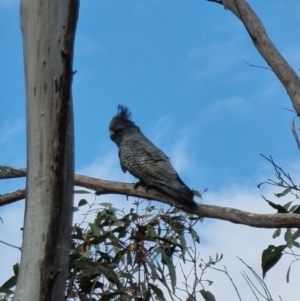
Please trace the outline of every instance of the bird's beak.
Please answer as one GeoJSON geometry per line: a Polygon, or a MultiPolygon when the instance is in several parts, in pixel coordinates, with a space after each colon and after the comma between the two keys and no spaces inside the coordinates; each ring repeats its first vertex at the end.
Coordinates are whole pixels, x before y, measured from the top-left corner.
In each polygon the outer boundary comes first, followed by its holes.
{"type": "Polygon", "coordinates": [[[110,130],[109,133],[111,141],[112,140],[114,140],[115,136],[115,132],[110,130]]]}

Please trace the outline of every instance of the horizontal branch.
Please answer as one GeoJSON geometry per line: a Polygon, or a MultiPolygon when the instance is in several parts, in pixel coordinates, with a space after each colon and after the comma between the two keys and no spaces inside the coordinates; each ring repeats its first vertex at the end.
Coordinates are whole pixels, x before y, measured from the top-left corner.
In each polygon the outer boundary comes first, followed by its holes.
{"type": "MultiPolygon", "coordinates": [[[[78,186],[87,188],[95,191],[97,195],[106,194],[116,194],[152,200],[156,200],[171,205],[178,207],[186,212],[202,217],[217,219],[258,228],[300,228],[300,215],[296,214],[261,214],[248,212],[240,210],[234,208],[203,204],[195,203],[179,203],[166,195],[155,189],[150,189],[147,191],[144,187],[140,186],[135,189],[135,184],[103,180],[87,176],[76,174],[75,177],[75,185],[78,186]]],[[[14,173],[17,177],[26,176],[26,169],[15,169],[10,167],[10,175],[7,171],[7,168],[2,174],[3,167],[0,165],[0,179],[14,178],[14,173]]],[[[4,197],[7,199],[9,194],[0,196],[0,205],[6,205],[4,197]]],[[[19,196],[25,199],[25,190],[18,190],[19,196]]]]}
{"type": "Polygon", "coordinates": [[[2,206],[10,204],[23,199],[25,198],[25,194],[26,190],[24,189],[20,189],[18,190],[13,192],[0,195],[0,206],[2,206]]]}

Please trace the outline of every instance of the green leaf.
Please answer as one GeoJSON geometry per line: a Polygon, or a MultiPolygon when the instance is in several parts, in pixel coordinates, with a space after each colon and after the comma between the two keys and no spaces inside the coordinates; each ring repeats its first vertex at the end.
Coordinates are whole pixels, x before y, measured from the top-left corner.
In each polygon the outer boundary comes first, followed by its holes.
{"type": "Polygon", "coordinates": [[[81,199],[78,203],[78,207],[84,206],[84,205],[88,204],[87,200],[83,199],[81,199]]]}
{"type": "Polygon", "coordinates": [[[92,192],[84,190],[74,190],[74,193],[77,194],[92,194],[92,192]]]}
{"type": "Polygon", "coordinates": [[[214,296],[211,292],[207,291],[206,292],[203,288],[201,291],[200,289],[200,292],[205,301],[216,301],[215,297],[214,296]]]}
{"type": "Polygon", "coordinates": [[[154,211],[152,210],[156,210],[156,207],[153,205],[149,206],[151,205],[148,205],[145,210],[149,212],[154,211]]]}
{"type": "Polygon", "coordinates": [[[281,228],[277,228],[279,229],[276,229],[272,236],[272,238],[275,238],[280,236],[281,232],[281,228]]]}
{"type": "Polygon", "coordinates": [[[290,265],[287,272],[286,278],[286,282],[289,283],[289,274],[290,276],[291,265],[290,265]]]}
{"type": "Polygon", "coordinates": [[[193,229],[191,229],[191,233],[193,238],[196,242],[200,243],[200,238],[196,231],[193,229]]]}
{"type": "Polygon", "coordinates": [[[112,207],[112,203],[104,202],[98,204],[104,207],[108,207],[108,208],[112,207]]]}
{"type": "Polygon", "coordinates": [[[289,210],[290,206],[294,201],[291,201],[289,202],[282,206],[287,210],[289,210]]]}
{"type": "Polygon", "coordinates": [[[153,263],[149,261],[147,261],[147,265],[150,267],[151,271],[151,275],[153,279],[159,278],[159,276],[153,263]]]}
{"type": "Polygon", "coordinates": [[[287,243],[287,246],[290,248],[292,248],[293,242],[293,237],[292,232],[290,228],[288,228],[285,233],[284,238],[287,243]]]}
{"type": "Polygon", "coordinates": [[[142,287],[141,293],[144,298],[141,300],[150,300],[150,296],[148,296],[148,291],[144,282],[141,283],[141,289],[142,287]]]}
{"type": "Polygon", "coordinates": [[[145,219],[153,216],[153,214],[144,214],[140,216],[142,217],[140,218],[145,218],[145,219]]]}
{"type": "Polygon", "coordinates": [[[82,270],[88,270],[90,273],[93,269],[94,264],[91,262],[84,260],[80,260],[82,261],[78,261],[75,265],[76,268],[82,270]]]}
{"type": "Polygon", "coordinates": [[[112,232],[115,233],[119,233],[118,238],[119,239],[120,239],[126,236],[127,234],[126,229],[128,228],[123,226],[122,227],[118,227],[113,230],[112,232]]]}
{"type": "Polygon", "coordinates": [[[137,264],[131,272],[133,275],[140,270],[140,266],[138,265],[137,264]]]}
{"type": "Polygon", "coordinates": [[[81,254],[77,253],[74,253],[70,254],[70,261],[73,262],[80,258],[81,258],[81,254]]]}
{"type": "Polygon", "coordinates": [[[129,250],[127,254],[127,264],[131,266],[132,266],[132,256],[131,252],[133,251],[129,250]]]}
{"type": "Polygon", "coordinates": [[[176,281],[177,281],[176,277],[176,273],[174,265],[172,261],[168,255],[165,252],[162,248],[159,247],[154,250],[154,251],[161,254],[162,255],[162,259],[166,262],[168,268],[171,281],[172,289],[173,289],[173,293],[175,293],[176,281]]]}
{"type": "Polygon", "coordinates": [[[158,261],[156,259],[157,270],[162,274],[160,275],[164,276],[164,272],[160,265],[158,261]]]}
{"type": "Polygon", "coordinates": [[[123,211],[119,209],[111,206],[109,209],[109,210],[113,212],[121,211],[123,211]]]}
{"type": "Polygon", "coordinates": [[[0,293],[6,294],[9,295],[15,293],[13,291],[2,287],[0,287],[0,293]]]}
{"type": "Polygon", "coordinates": [[[292,207],[290,211],[294,213],[295,214],[300,214],[300,205],[296,205],[292,206],[292,207]]]}
{"type": "Polygon", "coordinates": [[[120,276],[129,279],[127,280],[132,279],[135,277],[130,273],[127,273],[120,271],[119,274],[120,276]]]}
{"type": "Polygon", "coordinates": [[[71,238],[75,240],[75,239],[78,240],[84,240],[84,238],[83,237],[78,235],[79,234],[73,234],[72,233],[71,238]]]}
{"type": "Polygon", "coordinates": [[[263,274],[263,278],[265,278],[267,271],[269,271],[272,267],[276,265],[276,264],[280,259],[282,255],[282,253],[287,246],[288,245],[281,245],[276,247],[273,245],[269,245],[267,249],[265,249],[262,253],[262,263],[261,263],[263,274]]]}
{"type": "Polygon", "coordinates": [[[126,292],[122,291],[116,291],[112,292],[107,292],[101,293],[101,300],[112,300],[112,297],[123,295],[129,295],[126,292]]]}
{"type": "Polygon", "coordinates": [[[155,285],[150,283],[148,284],[151,289],[153,290],[154,294],[156,294],[157,298],[156,299],[160,301],[166,301],[166,298],[165,300],[164,295],[161,289],[160,289],[155,285]]]}
{"type": "Polygon", "coordinates": [[[96,237],[90,241],[91,244],[96,245],[97,245],[104,242],[107,238],[106,236],[99,236],[101,237],[96,237]]]}
{"type": "Polygon", "coordinates": [[[74,231],[76,231],[76,233],[77,237],[79,237],[82,241],[84,239],[83,236],[82,228],[78,227],[79,226],[74,226],[74,231]]]}
{"type": "Polygon", "coordinates": [[[0,292],[3,292],[3,290],[7,290],[7,291],[12,288],[16,285],[17,277],[18,276],[13,275],[15,276],[13,276],[6,281],[0,288],[0,292]]]}
{"type": "Polygon", "coordinates": [[[123,263],[123,256],[127,253],[127,249],[123,249],[116,253],[115,257],[113,258],[113,262],[118,263],[121,259],[123,263]]]}
{"type": "Polygon", "coordinates": [[[180,235],[179,238],[180,244],[181,242],[181,247],[183,259],[184,261],[185,252],[186,254],[186,240],[184,236],[182,235],[180,235]]]}
{"type": "Polygon", "coordinates": [[[14,266],[13,264],[13,269],[15,276],[18,276],[19,270],[19,265],[17,262],[14,266]]]}
{"type": "Polygon", "coordinates": [[[276,204],[268,200],[263,196],[262,196],[263,198],[272,208],[277,209],[278,213],[289,213],[284,207],[278,204],[276,204]]]}
{"type": "Polygon", "coordinates": [[[98,237],[101,235],[100,230],[100,228],[96,225],[92,223],[89,223],[89,225],[92,231],[93,235],[93,236],[98,237]]]}
{"type": "Polygon", "coordinates": [[[158,236],[155,230],[155,228],[154,228],[150,226],[149,225],[147,232],[148,230],[148,235],[152,238],[157,237],[158,236]]]}
{"type": "Polygon", "coordinates": [[[72,212],[76,212],[80,210],[78,208],[73,206],[72,208],[72,212]]]}
{"type": "Polygon", "coordinates": [[[134,213],[132,213],[131,216],[131,221],[134,222],[139,218],[138,214],[134,213]]]}
{"type": "Polygon", "coordinates": [[[298,247],[296,248],[300,248],[300,244],[296,241],[293,241],[293,246],[298,247]]]}
{"type": "Polygon", "coordinates": [[[289,193],[292,189],[293,188],[289,187],[285,189],[280,193],[274,193],[276,197],[278,197],[279,198],[284,196],[289,193]]]}
{"type": "Polygon", "coordinates": [[[86,258],[90,258],[91,257],[91,253],[89,252],[85,252],[81,254],[83,255],[80,257],[86,258]]]}

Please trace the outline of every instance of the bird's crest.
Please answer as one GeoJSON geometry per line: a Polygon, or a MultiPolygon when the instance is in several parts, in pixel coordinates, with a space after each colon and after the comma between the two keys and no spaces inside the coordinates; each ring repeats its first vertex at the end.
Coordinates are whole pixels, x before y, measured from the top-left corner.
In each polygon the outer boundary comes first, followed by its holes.
{"type": "Polygon", "coordinates": [[[121,105],[120,104],[117,106],[118,110],[117,114],[116,116],[124,120],[125,121],[131,121],[131,113],[127,106],[121,105]]]}
{"type": "Polygon", "coordinates": [[[131,119],[131,113],[127,106],[118,104],[117,108],[118,110],[116,115],[113,118],[110,124],[110,130],[116,130],[116,127],[121,127],[119,126],[126,127],[128,131],[128,129],[134,129],[132,128],[139,130],[139,127],[135,125],[135,124],[131,119]]]}

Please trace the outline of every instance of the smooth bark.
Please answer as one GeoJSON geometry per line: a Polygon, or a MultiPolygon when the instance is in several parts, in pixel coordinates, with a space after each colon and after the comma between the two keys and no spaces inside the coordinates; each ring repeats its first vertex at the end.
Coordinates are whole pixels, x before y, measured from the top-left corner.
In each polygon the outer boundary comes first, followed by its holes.
{"type": "Polygon", "coordinates": [[[74,41],[79,4],[77,0],[21,0],[20,11],[23,40],[26,98],[27,161],[26,204],[21,261],[14,301],[28,300],[33,301],[64,300],[65,283],[67,277],[72,217],[72,207],[74,176],[74,136],[72,98],[71,89],[73,73],[72,66],[74,41]]]}

